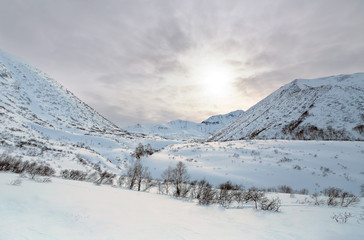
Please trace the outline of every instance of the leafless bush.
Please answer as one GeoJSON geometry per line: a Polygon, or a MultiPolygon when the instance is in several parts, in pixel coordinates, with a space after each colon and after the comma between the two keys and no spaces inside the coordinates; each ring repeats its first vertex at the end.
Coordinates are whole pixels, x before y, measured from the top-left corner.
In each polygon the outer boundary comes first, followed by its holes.
{"type": "Polygon", "coordinates": [[[256,210],[257,208],[258,210],[258,204],[264,196],[265,195],[263,191],[258,190],[258,189],[253,187],[252,189],[251,187],[245,195],[245,201],[246,203],[250,202],[254,202],[256,210]]]}
{"type": "Polygon", "coordinates": [[[47,183],[52,182],[51,178],[47,177],[43,177],[45,178],[42,178],[42,182],[45,183],[47,183]]]}
{"type": "Polygon", "coordinates": [[[213,189],[211,184],[205,180],[201,180],[198,185],[198,196],[197,194],[198,203],[201,205],[209,205],[215,202],[214,201],[214,200],[217,193],[215,189],[213,189]]]}
{"type": "Polygon", "coordinates": [[[284,185],[280,186],[278,186],[278,192],[283,193],[292,193],[293,191],[291,187],[284,185]]]}
{"type": "Polygon", "coordinates": [[[309,192],[308,189],[302,188],[304,189],[300,189],[302,190],[297,191],[297,194],[308,195],[309,192]]]}
{"type": "Polygon", "coordinates": [[[343,207],[348,207],[354,205],[355,205],[361,200],[358,197],[352,194],[345,192],[343,192],[340,197],[340,206],[343,207]]]}
{"type": "Polygon", "coordinates": [[[234,185],[229,181],[219,185],[219,190],[218,194],[217,201],[221,206],[225,207],[229,207],[232,203],[234,199],[234,192],[239,190],[239,186],[235,185],[234,185]]]}
{"type": "Polygon", "coordinates": [[[68,170],[66,169],[61,171],[61,176],[66,179],[70,179],[75,180],[82,181],[86,180],[87,176],[87,173],[79,170],[68,170]]]}
{"type": "Polygon", "coordinates": [[[271,211],[278,212],[281,205],[281,200],[277,197],[278,198],[269,199],[265,197],[264,197],[260,199],[259,204],[260,209],[266,211],[271,211]]]}
{"type": "Polygon", "coordinates": [[[139,144],[136,148],[134,152],[134,153],[130,154],[137,159],[139,159],[143,156],[148,156],[153,154],[154,152],[154,151],[151,146],[150,144],[145,145],[145,146],[140,143],[139,144]]]}
{"type": "Polygon", "coordinates": [[[113,180],[113,179],[116,175],[112,173],[105,171],[99,173],[99,177],[95,182],[95,184],[99,185],[102,184],[112,184],[113,180]]]}
{"type": "Polygon", "coordinates": [[[35,162],[30,163],[27,161],[24,162],[20,160],[10,156],[3,154],[0,157],[0,171],[10,171],[12,172],[21,174],[22,173],[27,173],[34,179],[36,175],[43,176],[50,176],[54,175],[55,171],[54,169],[46,165],[39,164],[35,162]]]}
{"type": "Polygon", "coordinates": [[[320,199],[320,197],[318,193],[315,193],[310,196],[312,200],[313,201],[308,201],[311,202],[315,205],[320,206],[318,205],[322,205],[326,202],[324,200],[320,199]]]}
{"type": "Polygon", "coordinates": [[[347,192],[344,192],[342,189],[331,187],[323,190],[324,194],[324,195],[328,197],[327,201],[327,205],[330,206],[335,206],[348,207],[354,205],[359,202],[359,198],[356,196],[347,192]]]}
{"type": "Polygon", "coordinates": [[[119,186],[123,187],[124,185],[127,181],[127,176],[125,175],[123,175],[119,177],[117,182],[119,186]]]}
{"type": "Polygon", "coordinates": [[[343,224],[347,222],[349,218],[353,217],[354,216],[350,213],[346,212],[343,213],[335,214],[332,216],[330,217],[333,219],[338,223],[339,223],[343,224]]]}

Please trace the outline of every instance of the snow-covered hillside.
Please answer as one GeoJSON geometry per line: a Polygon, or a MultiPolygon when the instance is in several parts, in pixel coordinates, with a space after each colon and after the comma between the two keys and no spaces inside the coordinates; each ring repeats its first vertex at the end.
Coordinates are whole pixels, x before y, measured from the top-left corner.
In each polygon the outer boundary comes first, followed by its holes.
{"type": "Polygon", "coordinates": [[[317,140],[364,140],[364,73],[359,73],[348,75],[341,75],[315,79],[298,79],[282,87],[249,109],[240,117],[235,121],[216,132],[213,136],[208,139],[211,141],[220,141],[244,139],[294,139],[317,140]]]}
{"type": "Polygon", "coordinates": [[[130,153],[139,142],[154,143],[156,149],[170,143],[165,141],[133,135],[119,128],[103,117],[59,84],[40,71],[1,51],[0,52],[0,154],[4,152],[11,155],[15,155],[31,161],[44,161],[56,168],[69,168],[78,169],[91,168],[97,165],[114,171],[123,166],[129,157],[130,153]]]}
{"type": "Polygon", "coordinates": [[[160,136],[169,139],[181,139],[185,140],[192,139],[204,139],[211,135],[219,129],[233,121],[245,112],[241,110],[237,110],[226,114],[212,116],[205,120],[200,123],[182,120],[176,120],[163,124],[158,124],[149,126],[145,126],[138,124],[130,126],[123,128],[129,132],[160,136]]]}

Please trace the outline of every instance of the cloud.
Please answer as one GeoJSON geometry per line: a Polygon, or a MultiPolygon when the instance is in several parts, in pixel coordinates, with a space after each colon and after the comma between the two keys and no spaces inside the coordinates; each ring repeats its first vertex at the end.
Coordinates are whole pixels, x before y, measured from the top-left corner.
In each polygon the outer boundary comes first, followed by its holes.
{"type": "Polygon", "coordinates": [[[0,45],[2,49],[20,57],[46,72],[109,119],[121,126],[139,123],[166,122],[178,118],[201,122],[211,114],[225,113],[237,109],[246,109],[284,84],[296,78],[311,78],[337,74],[363,71],[364,61],[364,18],[362,12],[364,1],[358,0],[341,1],[337,0],[310,1],[297,1],[283,0],[275,1],[231,0],[187,1],[92,0],[88,1],[0,0],[0,45]],[[192,76],[190,60],[197,66],[199,59],[217,60],[234,70],[234,92],[203,98],[203,86],[192,76]]]}

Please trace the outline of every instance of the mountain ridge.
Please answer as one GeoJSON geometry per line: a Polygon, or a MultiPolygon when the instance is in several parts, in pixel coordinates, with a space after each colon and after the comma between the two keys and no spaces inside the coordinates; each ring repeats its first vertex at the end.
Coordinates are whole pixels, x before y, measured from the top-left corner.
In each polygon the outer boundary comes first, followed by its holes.
{"type": "Polygon", "coordinates": [[[174,120],[167,123],[163,123],[151,125],[144,126],[140,124],[124,127],[125,130],[134,133],[139,133],[155,135],[160,136],[165,138],[176,139],[182,139],[187,140],[188,138],[195,139],[204,139],[225,125],[229,123],[239,116],[245,112],[242,110],[237,110],[226,114],[215,115],[208,118],[200,123],[184,120],[174,120]]]}
{"type": "Polygon", "coordinates": [[[297,79],[283,86],[268,96],[246,111],[244,115],[228,125],[219,130],[208,139],[208,141],[220,141],[250,139],[279,139],[302,140],[364,140],[363,130],[364,126],[364,73],[357,73],[355,74],[337,75],[333,76],[313,79],[297,79]]]}

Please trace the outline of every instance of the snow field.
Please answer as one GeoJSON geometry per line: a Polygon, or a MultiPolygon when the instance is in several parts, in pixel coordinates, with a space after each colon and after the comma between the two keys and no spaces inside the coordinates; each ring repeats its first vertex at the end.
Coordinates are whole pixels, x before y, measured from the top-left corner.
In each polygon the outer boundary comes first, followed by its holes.
{"type": "Polygon", "coordinates": [[[206,143],[191,143],[171,145],[143,160],[151,171],[154,178],[160,178],[162,172],[169,166],[175,166],[177,162],[181,161],[186,164],[192,179],[199,180],[205,178],[215,185],[225,182],[229,180],[236,184],[241,184],[247,187],[261,187],[265,188],[276,187],[280,185],[286,185],[296,190],[307,189],[312,193],[319,192],[328,187],[337,187],[356,194],[360,193],[362,184],[364,184],[364,142],[320,141],[297,141],[275,140],[243,140],[239,141],[206,143]]]}
{"type": "Polygon", "coordinates": [[[150,193],[132,191],[109,186],[97,186],[91,183],[52,178],[52,183],[42,183],[23,178],[19,186],[10,185],[12,181],[19,178],[17,174],[0,173],[0,228],[2,240],[25,239],[131,239],[282,239],[363,239],[364,234],[362,230],[364,213],[362,209],[363,205],[347,208],[320,207],[298,204],[297,200],[303,200],[305,196],[297,195],[293,197],[288,194],[277,194],[282,200],[281,212],[277,213],[258,211],[249,206],[242,209],[225,209],[216,206],[202,207],[193,202],[179,200],[167,196],[150,193]],[[340,224],[334,221],[330,216],[349,211],[353,216],[344,224],[340,224]]]}

